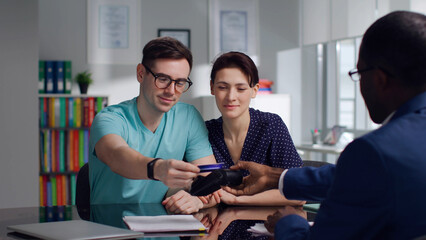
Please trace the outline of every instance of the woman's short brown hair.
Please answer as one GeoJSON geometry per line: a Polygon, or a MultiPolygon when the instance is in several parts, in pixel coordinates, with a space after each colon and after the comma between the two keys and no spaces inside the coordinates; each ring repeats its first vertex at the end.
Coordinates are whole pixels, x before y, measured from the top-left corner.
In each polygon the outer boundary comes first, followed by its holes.
{"type": "Polygon", "coordinates": [[[211,72],[210,78],[212,83],[214,83],[215,77],[218,71],[225,68],[237,68],[241,70],[248,78],[248,82],[250,87],[254,87],[259,81],[258,71],[255,64],[250,57],[243,53],[239,52],[229,52],[223,54],[216,59],[213,65],[211,72]]]}

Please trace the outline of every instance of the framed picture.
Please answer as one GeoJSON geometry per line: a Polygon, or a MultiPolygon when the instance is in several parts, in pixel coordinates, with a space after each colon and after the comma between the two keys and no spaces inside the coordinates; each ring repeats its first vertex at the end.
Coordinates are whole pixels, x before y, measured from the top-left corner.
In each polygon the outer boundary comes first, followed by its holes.
{"type": "Polygon", "coordinates": [[[183,44],[189,48],[190,48],[190,30],[188,29],[158,29],[158,37],[169,36],[167,37],[172,37],[178,40],[183,43],[183,44]]]}
{"type": "Polygon", "coordinates": [[[87,54],[88,64],[134,64],[139,61],[141,49],[140,28],[141,23],[140,18],[140,1],[136,0],[92,0],[87,2],[87,41],[88,45],[87,54]]]}
{"type": "Polygon", "coordinates": [[[209,0],[209,39],[210,44],[209,49],[210,60],[216,58],[219,54],[231,51],[240,51],[250,56],[257,65],[258,53],[258,0],[209,0]]]}

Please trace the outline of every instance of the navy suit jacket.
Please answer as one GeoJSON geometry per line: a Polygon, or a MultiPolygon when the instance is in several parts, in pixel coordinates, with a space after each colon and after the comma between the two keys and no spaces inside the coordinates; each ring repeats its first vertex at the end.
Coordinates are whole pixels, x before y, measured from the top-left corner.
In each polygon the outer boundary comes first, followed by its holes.
{"type": "MultiPolygon", "coordinates": [[[[275,239],[412,239],[426,234],[426,110],[426,93],[422,93],[407,102],[396,111],[389,123],[355,140],[347,146],[338,159],[335,171],[329,170],[329,174],[334,174],[334,178],[316,217],[314,225],[310,227],[305,219],[297,215],[289,215],[279,220],[275,228],[275,239]]],[[[288,171],[284,179],[284,190],[292,185],[285,181],[293,174],[297,174],[297,171],[288,171]]],[[[285,197],[298,199],[297,192],[284,192],[285,197]]],[[[315,193],[311,195],[319,197],[320,193],[315,193]]]]}
{"type": "Polygon", "coordinates": [[[288,169],[284,177],[283,183],[285,183],[284,190],[284,195],[287,199],[294,200],[302,200],[309,201],[320,202],[325,199],[334,179],[335,168],[335,164],[330,164],[320,167],[312,167],[294,168],[288,169]]]}

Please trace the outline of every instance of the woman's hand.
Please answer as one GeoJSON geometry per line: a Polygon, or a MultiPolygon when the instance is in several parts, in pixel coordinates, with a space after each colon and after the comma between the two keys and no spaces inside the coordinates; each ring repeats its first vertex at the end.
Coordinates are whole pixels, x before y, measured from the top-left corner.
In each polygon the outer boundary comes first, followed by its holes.
{"type": "Polygon", "coordinates": [[[221,196],[223,192],[221,189],[220,189],[206,196],[199,196],[199,198],[203,203],[205,208],[214,206],[220,203],[221,201],[221,196]]]}
{"type": "Polygon", "coordinates": [[[197,212],[202,208],[203,208],[203,203],[198,197],[190,195],[189,193],[183,190],[180,190],[180,191],[173,195],[165,199],[162,203],[168,211],[178,214],[188,214],[192,213],[197,212]]]}
{"type": "Polygon", "coordinates": [[[220,201],[229,205],[237,205],[238,201],[236,200],[238,200],[238,196],[236,196],[233,194],[223,190],[221,192],[221,196],[220,201]]]}

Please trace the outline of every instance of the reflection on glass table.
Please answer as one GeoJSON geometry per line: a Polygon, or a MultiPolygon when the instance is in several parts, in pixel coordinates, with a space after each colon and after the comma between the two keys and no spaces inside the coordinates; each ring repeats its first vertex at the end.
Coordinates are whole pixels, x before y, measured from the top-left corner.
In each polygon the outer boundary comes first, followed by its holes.
{"type": "Polygon", "coordinates": [[[222,207],[220,206],[212,208],[204,209],[193,215],[198,219],[207,227],[210,229],[208,231],[209,235],[193,239],[268,239],[268,236],[253,237],[251,233],[246,230],[258,223],[263,222],[268,216],[273,214],[278,208],[276,207],[222,207]]]}
{"type": "MultiPolygon", "coordinates": [[[[155,204],[117,204],[95,205],[83,207],[81,206],[37,207],[33,207],[6,209],[0,209],[0,239],[28,239],[27,236],[6,230],[7,226],[11,225],[42,222],[58,221],[77,220],[81,219],[92,221],[98,223],[128,229],[123,220],[123,216],[135,215],[140,216],[150,216],[167,215],[168,213],[160,203],[155,204]]],[[[269,215],[273,214],[282,207],[239,207],[220,205],[219,206],[202,210],[192,215],[201,222],[210,230],[200,236],[199,232],[184,232],[154,235],[147,233],[143,239],[250,239],[267,239],[270,237],[264,236],[256,237],[246,230],[258,223],[263,223],[269,215]]],[[[307,211],[308,221],[313,221],[315,214],[307,211]]]]}
{"type": "MultiPolygon", "coordinates": [[[[203,209],[193,215],[198,219],[207,227],[209,228],[208,235],[192,238],[190,239],[204,239],[202,240],[219,239],[270,239],[270,236],[256,236],[246,230],[258,223],[262,223],[266,220],[268,216],[272,215],[280,209],[285,207],[248,207],[232,206],[234,207],[226,206],[227,207],[222,206],[207,209],[203,209]]],[[[308,221],[312,221],[315,217],[315,213],[307,212],[308,221]]]]}
{"type": "MultiPolygon", "coordinates": [[[[263,223],[269,215],[273,214],[282,207],[241,207],[221,205],[218,206],[201,210],[197,213],[193,214],[195,218],[201,221],[205,227],[209,229],[206,234],[200,234],[203,236],[193,236],[195,233],[175,233],[176,238],[170,237],[166,239],[270,239],[268,236],[254,236],[246,230],[258,223],[263,223]]],[[[152,204],[130,204],[92,205],[90,208],[90,214],[89,219],[95,222],[123,228],[127,228],[122,220],[122,216],[151,216],[164,215],[168,214],[164,207],[160,204],[150,203],[152,204]]],[[[308,212],[308,221],[313,221],[315,214],[308,212]]],[[[82,208],[78,210],[82,213],[82,208]]],[[[86,208],[83,212],[88,212],[86,208]]],[[[150,235],[145,236],[149,237],[150,235]]]]}

